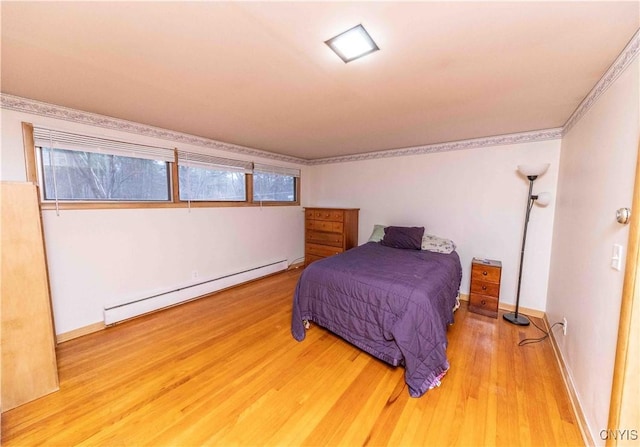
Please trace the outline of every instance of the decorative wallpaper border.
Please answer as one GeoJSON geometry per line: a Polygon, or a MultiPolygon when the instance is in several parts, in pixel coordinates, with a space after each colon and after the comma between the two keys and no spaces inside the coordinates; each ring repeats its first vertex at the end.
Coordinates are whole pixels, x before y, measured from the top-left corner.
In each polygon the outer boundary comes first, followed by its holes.
{"type": "Polygon", "coordinates": [[[6,109],[59,119],[132,133],[137,135],[141,135],[235,153],[304,165],[314,165],[392,157],[424,154],[438,152],[468,149],[500,145],[547,140],[561,138],[563,128],[558,128],[486,137],[413,147],[378,151],[350,155],[308,160],[250,148],[209,139],[111,117],[69,108],[7,94],[0,92],[0,107],[6,109]]]}
{"type": "Polygon", "coordinates": [[[357,161],[393,157],[416,155],[469,149],[485,147],[529,142],[542,141],[561,138],[563,128],[548,129],[486,137],[413,147],[356,154],[352,155],[340,156],[310,160],[306,164],[313,165],[357,161]]]}
{"type": "Polygon", "coordinates": [[[639,54],[640,50],[640,28],[634,35],[613,63],[589,93],[583,100],[566,122],[563,127],[563,136],[585,115],[585,113],[590,109],[609,86],[620,76],[639,54]]]}
{"type": "Polygon", "coordinates": [[[215,140],[129,121],[42,102],[7,94],[0,93],[0,107],[7,109],[79,123],[151,137],[199,146],[229,152],[299,164],[306,164],[307,160],[299,158],[251,148],[222,142],[215,140]]]}
{"type": "Polygon", "coordinates": [[[640,28],[613,63],[568,119],[563,127],[485,137],[412,147],[377,151],[350,155],[313,159],[309,160],[222,142],[125,120],[73,109],[7,94],[0,92],[0,107],[6,109],[59,119],[137,134],[181,143],[185,143],[212,149],[304,165],[315,165],[435,153],[440,152],[462,150],[492,146],[541,141],[561,138],[582,118],[604,92],[631,64],[640,52],[640,28]]]}

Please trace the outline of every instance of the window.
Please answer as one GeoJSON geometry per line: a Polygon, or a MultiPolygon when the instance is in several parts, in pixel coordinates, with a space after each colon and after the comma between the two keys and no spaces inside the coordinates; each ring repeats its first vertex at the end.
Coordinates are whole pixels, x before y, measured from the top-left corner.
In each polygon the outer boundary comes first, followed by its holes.
{"type": "Polygon", "coordinates": [[[179,181],[179,197],[181,201],[247,201],[246,182],[246,174],[251,172],[252,163],[195,153],[179,151],[178,156],[179,169],[178,173],[179,181]]]}
{"type": "Polygon", "coordinates": [[[174,157],[172,149],[157,148],[44,129],[37,127],[34,131],[35,145],[40,148],[38,155],[41,173],[43,201],[169,201],[171,197],[171,187],[170,164],[174,157]]]}
{"type": "Polygon", "coordinates": [[[168,162],[107,154],[47,148],[42,147],[43,193],[45,200],[119,201],[168,201],[170,197],[168,162]]]}
{"type": "Polygon", "coordinates": [[[300,171],[296,169],[285,168],[255,163],[254,165],[253,178],[253,202],[271,201],[280,202],[295,202],[297,199],[296,195],[297,193],[296,182],[300,175],[300,171]]]}
{"type": "Polygon", "coordinates": [[[23,122],[27,176],[30,181],[37,182],[40,188],[42,209],[164,208],[175,207],[257,206],[296,206],[300,204],[300,170],[226,158],[206,154],[159,147],[38,127],[23,122]]]}

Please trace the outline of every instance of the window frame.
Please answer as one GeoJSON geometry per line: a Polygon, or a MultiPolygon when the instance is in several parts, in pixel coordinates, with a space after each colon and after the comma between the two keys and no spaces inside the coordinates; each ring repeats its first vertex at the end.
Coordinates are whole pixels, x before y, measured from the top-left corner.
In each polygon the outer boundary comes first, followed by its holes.
{"type": "Polygon", "coordinates": [[[39,195],[41,204],[54,204],[58,203],[58,209],[60,204],[90,204],[103,203],[107,204],[126,203],[147,203],[164,204],[172,202],[173,193],[172,170],[172,162],[165,162],[166,166],[167,186],[167,198],[156,200],[143,200],[135,199],[131,200],[121,199],[108,200],[104,199],[72,199],[46,198],[47,189],[45,185],[44,172],[45,167],[44,163],[42,147],[35,145],[35,152],[36,169],[38,177],[39,195]]]}
{"type": "Polygon", "coordinates": [[[251,176],[251,186],[252,188],[250,200],[254,203],[260,204],[261,206],[270,205],[279,205],[283,206],[288,204],[297,203],[299,204],[300,184],[300,176],[290,176],[293,178],[294,186],[293,184],[294,200],[292,201],[286,201],[264,200],[255,200],[253,192],[253,184],[254,186],[253,177],[253,173],[251,176]]]}
{"type": "Polygon", "coordinates": [[[229,207],[294,206],[300,206],[300,177],[294,177],[294,187],[295,201],[253,201],[253,173],[245,173],[245,181],[246,199],[242,201],[192,201],[180,199],[178,148],[173,148],[174,156],[173,161],[168,161],[169,198],[165,201],[127,201],[121,200],[117,201],[65,200],[45,200],[41,184],[44,180],[41,161],[42,155],[40,147],[35,144],[33,123],[22,122],[23,143],[26,179],[36,185],[39,191],[40,207],[43,210],[112,209],[159,208],[188,208],[229,207]]]}

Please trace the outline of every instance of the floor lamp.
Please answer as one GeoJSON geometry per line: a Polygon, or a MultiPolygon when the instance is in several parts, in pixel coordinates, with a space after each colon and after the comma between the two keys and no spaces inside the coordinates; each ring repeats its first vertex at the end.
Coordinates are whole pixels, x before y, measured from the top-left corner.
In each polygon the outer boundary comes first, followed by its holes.
{"type": "Polygon", "coordinates": [[[545,164],[525,165],[519,165],[518,170],[521,174],[527,177],[529,181],[529,190],[528,194],[524,227],[521,250],[517,289],[515,312],[504,314],[503,318],[510,323],[522,326],[526,326],[530,324],[529,319],[525,316],[519,314],[519,304],[525,247],[529,218],[534,203],[538,203],[541,207],[549,204],[551,197],[550,193],[545,192],[535,195],[532,194],[533,184],[536,179],[547,171],[549,164],[545,164]]]}

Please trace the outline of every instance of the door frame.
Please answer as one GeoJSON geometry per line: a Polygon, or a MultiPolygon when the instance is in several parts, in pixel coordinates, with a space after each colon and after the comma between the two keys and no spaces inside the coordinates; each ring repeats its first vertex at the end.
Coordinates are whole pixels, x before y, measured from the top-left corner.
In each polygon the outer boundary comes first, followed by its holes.
{"type": "Polygon", "coordinates": [[[640,293],[640,233],[640,141],[639,141],[630,224],[625,269],[615,361],[607,433],[601,433],[601,438],[606,438],[606,446],[611,447],[633,439],[631,433],[625,433],[621,430],[635,430],[636,440],[639,434],[637,395],[632,397],[631,392],[637,394],[638,384],[638,362],[639,353],[637,347],[640,330],[638,326],[638,297],[640,293]],[[637,424],[634,426],[624,426],[628,424],[637,424]]]}

